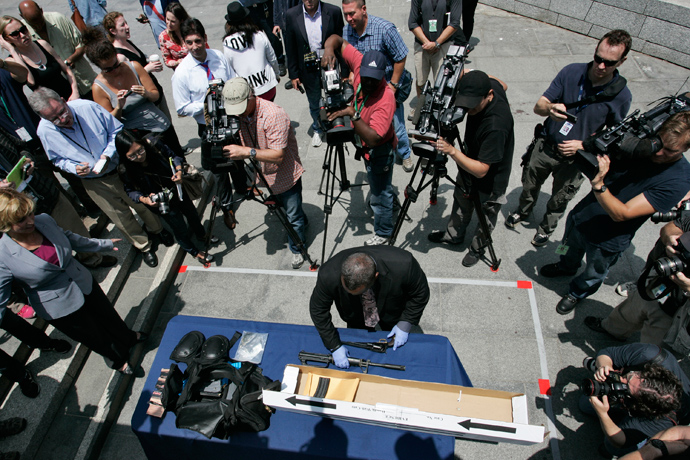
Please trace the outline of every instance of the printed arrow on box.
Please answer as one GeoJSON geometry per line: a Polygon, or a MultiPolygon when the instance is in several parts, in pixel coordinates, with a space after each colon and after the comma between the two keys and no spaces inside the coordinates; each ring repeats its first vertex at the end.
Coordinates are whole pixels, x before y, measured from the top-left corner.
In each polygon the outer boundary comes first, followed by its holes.
{"type": "Polygon", "coordinates": [[[469,431],[471,427],[472,428],[493,431],[498,431],[512,433],[516,433],[516,428],[510,427],[506,427],[494,425],[475,423],[470,419],[468,419],[462,422],[457,423],[464,428],[469,431]]]}
{"type": "Polygon", "coordinates": [[[295,406],[298,404],[317,407],[333,409],[336,409],[336,404],[322,402],[309,400],[305,400],[297,399],[296,395],[286,399],[286,401],[295,406]]]}

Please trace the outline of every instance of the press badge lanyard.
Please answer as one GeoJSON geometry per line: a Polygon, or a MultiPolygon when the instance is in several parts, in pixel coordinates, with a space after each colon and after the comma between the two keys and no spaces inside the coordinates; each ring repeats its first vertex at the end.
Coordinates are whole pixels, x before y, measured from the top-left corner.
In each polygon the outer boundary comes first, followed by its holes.
{"type": "Polygon", "coordinates": [[[12,122],[14,124],[18,126],[18,125],[12,116],[6,104],[4,97],[0,96],[0,100],[2,103],[4,110],[8,117],[12,122]]]}
{"type": "Polygon", "coordinates": [[[361,111],[362,111],[369,96],[368,94],[364,97],[360,106],[358,108],[357,99],[361,91],[361,82],[358,86],[354,104],[355,113],[360,116],[361,111]]]}
{"type": "Polygon", "coordinates": [[[64,136],[74,144],[78,147],[86,152],[93,157],[88,140],[80,123],[78,117],[75,112],[74,118],[83,136],[86,143],[86,147],[85,147],[79,143],[65,132],[61,131],[64,136]]]}

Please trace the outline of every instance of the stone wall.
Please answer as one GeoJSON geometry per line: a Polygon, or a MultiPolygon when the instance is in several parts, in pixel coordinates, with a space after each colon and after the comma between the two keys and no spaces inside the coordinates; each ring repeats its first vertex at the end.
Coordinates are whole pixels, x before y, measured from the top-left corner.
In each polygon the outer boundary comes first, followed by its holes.
{"type": "Polygon", "coordinates": [[[481,0],[481,3],[551,24],[595,38],[601,38],[608,30],[620,28],[627,30],[633,38],[633,50],[663,59],[686,68],[690,68],[690,0],[678,0],[674,3],[656,0],[481,0]]]}

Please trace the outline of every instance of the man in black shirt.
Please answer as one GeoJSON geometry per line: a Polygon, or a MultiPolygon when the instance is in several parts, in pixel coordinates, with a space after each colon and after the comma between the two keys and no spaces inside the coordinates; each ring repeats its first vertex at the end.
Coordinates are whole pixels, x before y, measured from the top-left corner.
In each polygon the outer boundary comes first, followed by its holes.
{"type": "MultiPolygon", "coordinates": [[[[502,204],[506,203],[505,194],[510,175],[514,143],[513,120],[505,91],[508,87],[505,83],[478,70],[466,72],[461,79],[455,104],[466,109],[468,114],[465,138],[467,148],[466,155],[442,138],[434,144],[439,152],[449,155],[459,166],[457,182],[460,186],[464,183],[463,176],[469,175],[471,187],[478,192],[490,229],[494,227],[502,204]]],[[[472,202],[461,187],[455,186],[452,212],[446,230],[433,232],[428,237],[433,243],[462,244],[474,210],[472,202]]],[[[483,254],[486,243],[481,227],[477,227],[470,249],[462,261],[463,266],[470,267],[476,264],[483,254]]]]}

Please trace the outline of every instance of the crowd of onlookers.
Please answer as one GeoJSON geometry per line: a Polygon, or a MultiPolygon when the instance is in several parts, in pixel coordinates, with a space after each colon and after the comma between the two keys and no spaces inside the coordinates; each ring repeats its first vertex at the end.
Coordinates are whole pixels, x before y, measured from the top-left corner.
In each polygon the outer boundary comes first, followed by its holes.
{"type": "MultiPolygon", "coordinates": [[[[426,80],[436,81],[451,45],[470,47],[476,1],[412,0],[408,26],[414,37],[414,75],[406,69],[408,49],[394,23],[367,13],[365,0],[342,0],[342,8],[315,0],[241,0],[228,3],[222,50],[209,45],[204,25],[175,1],[141,2],[144,12],[136,20],[150,25],[161,54],[147,55],[131,41],[128,20],[119,12],[105,10],[102,0],[69,0],[72,17],[45,11],[33,0],[19,2],[19,16],[0,17],[0,44],[7,55],[0,63],[0,232],[0,326],[31,347],[67,354],[71,343],[50,338],[21,319],[38,315],[72,339],[101,354],[113,369],[133,375],[128,352],[147,335],[127,328],[87,269],[114,266],[118,259],[100,252],[113,249],[120,240],[91,238],[82,218],[104,214],[140,253],[144,264],[157,267],[156,244],[178,245],[204,265],[214,260],[208,249],[219,240],[205,229],[195,209],[186,154],[172,121],[178,117],[193,117],[201,142],[201,167],[213,174],[219,207],[228,230],[236,229],[236,202],[248,196],[271,196],[284,213],[293,270],[308,260],[305,235],[308,223],[302,201],[302,167],[295,133],[285,110],[274,103],[280,78],[288,76],[287,86],[304,93],[309,107],[311,146],[333,145],[332,122],[342,120],[354,131],[354,145],[366,168],[374,217],[374,235],[362,247],[389,244],[394,237],[394,169],[413,171],[412,143],[405,124],[439,115],[423,112],[426,80]],[[352,104],[323,113],[321,67],[340,70],[352,85],[352,104]],[[237,118],[233,143],[213,143],[220,120],[208,94],[218,87],[225,115],[237,118]],[[172,100],[157,80],[165,67],[172,69],[172,100]],[[414,84],[418,102],[406,119],[403,109],[414,84]],[[67,192],[56,174],[70,185],[67,192]]],[[[572,276],[568,291],[555,308],[565,316],[601,286],[610,269],[630,245],[635,233],[653,212],[667,212],[684,200],[690,190],[690,165],[682,155],[690,146],[690,111],[671,115],[653,134],[657,146],[628,161],[617,161],[588,145],[592,135],[625,119],[633,97],[618,69],[626,60],[633,39],[622,29],[606,32],[595,48],[592,62],[566,65],[537,100],[533,112],[544,117],[522,162],[520,202],[504,221],[509,230],[529,219],[545,180],[554,176],[546,211],[531,242],[536,248],[546,245],[573,198],[587,179],[592,190],[567,214],[559,261],[540,268],[541,277],[572,276]],[[586,178],[576,158],[582,150],[594,153],[594,172],[586,178]]],[[[666,429],[630,458],[651,458],[685,450],[686,431],[669,427],[690,422],[690,382],[664,344],[679,352],[678,335],[687,334],[689,280],[681,271],[668,277],[671,286],[661,299],[653,299],[634,288],[607,318],[586,317],[586,326],[621,342],[640,329],[642,343],[603,349],[593,362],[594,379],[602,382],[619,373],[630,392],[615,408],[607,397],[582,398],[581,410],[597,415],[606,438],[599,451],[604,456],[629,454],[658,432],[666,429]]],[[[514,130],[507,83],[480,70],[463,72],[449,113],[466,113],[464,140],[453,129],[437,127],[423,145],[453,160],[459,169],[447,228],[427,235],[432,244],[462,244],[474,212],[483,216],[461,265],[470,267],[487,258],[487,246],[503,205],[513,164],[514,130]]],[[[678,239],[690,229],[688,217],[667,223],[646,265],[650,269],[659,257],[678,255],[678,239]]],[[[29,398],[41,391],[30,370],[0,350],[0,369],[29,398]]],[[[0,437],[22,431],[27,421],[15,419],[0,423],[0,437]]],[[[373,284],[356,295],[373,306],[379,294],[373,284]]],[[[403,344],[414,321],[395,326],[403,344]]],[[[361,318],[368,327],[380,321],[378,314],[361,318]]],[[[399,317],[380,308],[382,317],[395,324],[399,317]]],[[[333,357],[347,360],[334,338],[333,357]]]]}

